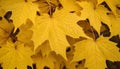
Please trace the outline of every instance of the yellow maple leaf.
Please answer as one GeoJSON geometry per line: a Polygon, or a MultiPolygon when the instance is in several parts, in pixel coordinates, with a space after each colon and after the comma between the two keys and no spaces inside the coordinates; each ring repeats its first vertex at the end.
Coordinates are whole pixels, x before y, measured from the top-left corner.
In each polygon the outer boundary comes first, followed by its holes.
{"type": "Polygon", "coordinates": [[[15,27],[18,27],[26,21],[27,18],[28,20],[28,18],[32,20],[34,23],[35,15],[36,17],[36,12],[38,9],[37,5],[33,4],[31,0],[10,0],[12,1],[6,0],[0,0],[0,8],[1,8],[5,10],[9,10],[13,12],[12,15],[11,19],[15,22],[14,23],[15,27]]]}
{"type": "Polygon", "coordinates": [[[33,22],[29,19],[27,19],[25,24],[22,24],[19,28],[20,31],[19,32],[17,36],[16,34],[17,40],[17,41],[24,42],[22,43],[26,43],[30,41],[31,41],[31,39],[33,35],[33,31],[31,29],[33,25],[33,22]]]}
{"type": "Polygon", "coordinates": [[[50,45],[48,40],[47,40],[41,44],[35,51],[35,53],[39,53],[37,52],[41,51],[43,57],[46,56],[48,56],[51,51],[50,45]]]}
{"type": "Polygon", "coordinates": [[[114,14],[115,15],[118,17],[120,17],[120,15],[117,11],[120,9],[118,8],[120,4],[120,0],[98,0],[98,4],[99,4],[105,1],[108,5],[114,14]]]}
{"type": "Polygon", "coordinates": [[[48,13],[49,14],[54,12],[56,8],[56,6],[59,10],[62,6],[59,1],[60,0],[38,0],[33,2],[38,5],[38,7],[40,10],[40,14],[44,13],[48,13]]]}
{"type": "Polygon", "coordinates": [[[0,45],[5,44],[8,39],[9,39],[9,35],[10,35],[14,28],[14,26],[12,22],[8,22],[7,19],[4,18],[5,12],[4,10],[0,10],[1,11],[0,16],[1,17],[0,24],[0,45]]]}
{"type": "Polygon", "coordinates": [[[81,20],[84,20],[89,19],[90,23],[90,25],[94,27],[97,32],[100,33],[100,30],[101,22],[106,22],[104,23],[108,22],[107,23],[109,22],[106,12],[107,14],[108,11],[105,7],[101,5],[97,6],[93,6],[95,5],[91,2],[87,1],[81,1],[83,2],[78,2],[78,4],[84,9],[82,10],[81,11],[81,16],[80,14],[81,20]]]}
{"type": "Polygon", "coordinates": [[[119,34],[120,36],[120,30],[118,30],[120,25],[120,18],[116,18],[113,14],[109,14],[109,16],[110,24],[106,24],[108,25],[112,25],[110,26],[111,30],[111,34],[112,36],[115,35],[119,34]]]}
{"type": "Polygon", "coordinates": [[[32,57],[33,60],[36,65],[37,69],[55,69],[54,66],[54,64],[56,61],[53,55],[51,54],[53,53],[50,53],[46,56],[42,56],[42,52],[40,51],[38,52],[34,55],[32,57]]]}
{"type": "Polygon", "coordinates": [[[24,45],[23,43],[19,43],[18,41],[18,43],[8,42],[1,47],[3,48],[0,48],[0,62],[2,65],[3,69],[16,69],[14,68],[21,69],[26,69],[27,67],[27,65],[32,65],[32,62],[31,55],[33,55],[33,53],[31,49],[29,47],[25,46],[24,45]]]}
{"type": "Polygon", "coordinates": [[[59,0],[63,7],[63,9],[67,10],[69,12],[75,12],[79,15],[80,15],[80,11],[83,9],[77,4],[76,0],[59,0]]]}
{"type": "Polygon", "coordinates": [[[106,67],[106,60],[116,61],[120,61],[120,55],[119,48],[117,48],[116,43],[109,41],[109,38],[101,36],[102,37],[100,37],[95,41],[92,39],[87,39],[79,42],[75,44],[75,50],[74,57],[73,61],[76,61],[85,59],[86,63],[85,61],[85,67],[87,67],[89,69],[105,69],[106,67]]]}
{"type": "Polygon", "coordinates": [[[81,28],[77,25],[77,21],[81,20],[80,19],[80,17],[73,13],[69,13],[64,10],[56,10],[56,11],[51,18],[49,15],[45,14],[42,16],[38,16],[36,19],[36,23],[34,25],[33,30],[34,34],[33,37],[32,41],[33,40],[35,45],[35,49],[42,43],[46,40],[48,40],[50,43],[51,49],[57,53],[62,55],[65,59],[66,58],[65,51],[67,46],[68,48],[69,44],[66,39],[66,35],[73,36],[71,37],[76,37],[76,38],[80,36],[87,37],[82,30],[82,28],[81,28]]]}
{"type": "MultiPolygon", "coordinates": [[[[31,28],[33,24],[31,20],[29,19],[26,20],[26,24],[22,24],[20,27],[15,30],[13,29],[15,28],[14,23],[9,21],[9,19],[5,18],[5,15],[1,17],[2,19],[0,21],[0,34],[1,32],[0,37],[0,43],[1,45],[6,43],[6,41],[10,39],[14,41],[15,39],[15,41],[19,41],[25,43],[27,43],[32,40],[29,40],[32,38],[32,34],[33,32],[29,29],[31,28]]],[[[6,14],[9,12],[10,12],[9,10],[6,14]]],[[[8,15],[9,17],[9,14],[8,15]]]]}

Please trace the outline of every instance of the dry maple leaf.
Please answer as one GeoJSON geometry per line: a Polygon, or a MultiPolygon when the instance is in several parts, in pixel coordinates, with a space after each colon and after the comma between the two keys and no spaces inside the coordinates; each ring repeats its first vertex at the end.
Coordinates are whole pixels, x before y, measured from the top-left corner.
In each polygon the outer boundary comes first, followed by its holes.
{"type": "Polygon", "coordinates": [[[31,0],[10,0],[12,1],[6,0],[0,0],[0,8],[1,8],[5,10],[9,10],[13,12],[12,15],[11,19],[15,22],[14,23],[15,27],[18,27],[26,21],[27,18],[28,20],[28,18],[32,20],[34,23],[35,15],[36,17],[36,12],[38,9],[37,5],[33,4],[31,0]]]}
{"type": "Polygon", "coordinates": [[[32,65],[32,62],[31,55],[33,55],[33,53],[31,49],[23,44],[24,43],[21,43],[17,42],[19,43],[8,42],[1,47],[3,48],[0,48],[0,62],[2,65],[3,69],[16,69],[14,68],[21,69],[26,69],[27,67],[27,65],[32,65]]]}
{"type": "Polygon", "coordinates": [[[81,11],[81,16],[80,14],[81,20],[85,20],[88,19],[90,23],[91,27],[92,25],[94,29],[99,33],[100,33],[100,30],[101,22],[103,22],[107,23],[105,22],[109,23],[108,17],[107,16],[107,12],[109,12],[105,7],[101,5],[97,6],[93,6],[95,5],[91,2],[87,1],[81,1],[83,2],[78,2],[78,4],[84,9],[82,10],[81,11]]]}
{"type": "Polygon", "coordinates": [[[116,47],[116,43],[109,41],[109,38],[101,36],[102,37],[100,37],[95,41],[92,39],[87,39],[79,42],[75,44],[75,48],[74,57],[73,61],[77,61],[85,59],[86,60],[85,64],[85,68],[86,67],[89,69],[105,69],[106,67],[106,60],[116,61],[120,61],[120,55],[119,48],[116,47]]]}
{"type": "Polygon", "coordinates": [[[49,15],[45,14],[42,16],[38,16],[36,19],[36,23],[34,25],[33,30],[34,34],[33,37],[32,41],[33,40],[35,45],[35,49],[40,45],[46,40],[48,40],[50,42],[50,46],[52,50],[56,52],[57,54],[61,54],[65,59],[66,57],[65,51],[67,46],[68,48],[69,44],[66,39],[66,35],[68,35],[76,38],[80,36],[87,37],[82,30],[82,28],[81,28],[77,25],[77,21],[79,21],[80,17],[73,13],[69,13],[64,10],[56,10],[56,11],[51,18],[49,15]]]}

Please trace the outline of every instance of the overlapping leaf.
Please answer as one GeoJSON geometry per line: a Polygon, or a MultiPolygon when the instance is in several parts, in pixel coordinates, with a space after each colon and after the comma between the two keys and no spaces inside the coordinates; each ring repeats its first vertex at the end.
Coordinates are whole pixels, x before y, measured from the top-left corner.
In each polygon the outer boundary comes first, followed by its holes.
{"type": "Polygon", "coordinates": [[[73,36],[71,37],[76,37],[76,38],[80,36],[87,37],[82,30],[77,24],[77,21],[79,21],[80,17],[73,13],[69,13],[64,10],[56,10],[56,11],[52,17],[48,16],[50,15],[45,14],[44,16],[40,16],[36,18],[35,28],[34,26],[33,30],[34,30],[33,40],[35,43],[35,49],[42,43],[46,40],[49,40],[51,48],[51,49],[57,53],[61,54],[64,58],[65,56],[65,51],[67,46],[69,46],[69,45],[66,39],[66,35],[73,36]]]}
{"type": "Polygon", "coordinates": [[[0,0],[0,8],[1,8],[7,11],[9,10],[13,12],[12,17],[11,17],[13,21],[14,19],[14,24],[17,28],[18,27],[22,24],[25,23],[26,19],[28,19],[28,18],[32,20],[34,23],[35,15],[36,17],[36,12],[38,9],[37,5],[33,4],[32,1],[33,0],[10,0],[12,1],[6,0],[0,0]]]}
{"type": "Polygon", "coordinates": [[[96,7],[97,6],[93,6],[95,5],[91,2],[87,1],[81,1],[83,2],[78,2],[78,3],[83,9],[81,12],[81,16],[80,14],[81,20],[84,20],[89,19],[90,23],[90,25],[94,27],[97,31],[99,34],[100,30],[101,22],[105,22],[105,23],[110,21],[108,21],[107,12],[109,12],[104,6],[100,5],[96,7]]]}
{"type": "Polygon", "coordinates": [[[87,39],[79,42],[75,44],[76,48],[75,47],[74,59],[72,60],[77,61],[85,59],[86,60],[85,64],[85,68],[86,67],[89,69],[102,69],[106,68],[106,60],[116,61],[120,61],[120,57],[119,48],[117,48],[116,44],[113,42],[109,41],[109,39],[105,37],[100,36],[102,37],[99,38],[95,41],[91,39],[87,39]]]}
{"type": "Polygon", "coordinates": [[[3,68],[4,69],[16,69],[14,68],[22,69],[26,69],[27,67],[27,65],[32,65],[32,61],[31,56],[33,54],[31,49],[30,48],[26,46],[25,48],[25,45],[22,43],[17,43],[7,42],[6,44],[1,47],[3,48],[0,48],[0,62],[3,68]]]}
{"type": "Polygon", "coordinates": [[[110,8],[111,11],[112,9],[112,11],[116,17],[120,17],[120,12],[119,14],[120,10],[119,8],[120,6],[120,1],[118,0],[98,0],[98,4],[103,3],[101,2],[106,2],[107,4],[110,8]]]}

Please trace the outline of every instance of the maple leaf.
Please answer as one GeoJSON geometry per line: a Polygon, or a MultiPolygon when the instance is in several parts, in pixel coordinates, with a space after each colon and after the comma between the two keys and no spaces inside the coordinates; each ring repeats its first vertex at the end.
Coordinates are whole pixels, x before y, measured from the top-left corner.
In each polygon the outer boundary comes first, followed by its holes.
{"type": "Polygon", "coordinates": [[[35,51],[35,53],[38,53],[40,50],[43,57],[45,56],[48,56],[51,51],[52,51],[50,47],[49,41],[47,40],[41,44],[35,51]]]}
{"type": "Polygon", "coordinates": [[[15,27],[12,20],[10,19],[9,19],[11,15],[11,11],[7,11],[5,15],[1,17],[2,19],[0,21],[0,33],[1,31],[0,38],[0,43],[1,45],[6,43],[6,41],[10,39],[14,42],[15,41],[20,41],[24,43],[28,43],[30,40],[32,36],[32,32],[33,33],[30,29],[31,28],[33,24],[31,20],[29,19],[26,20],[26,24],[22,24],[20,27],[15,30],[14,29],[15,27]]]}
{"type": "Polygon", "coordinates": [[[112,25],[110,26],[111,30],[111,34],[112,36],[115,35],[119,34],[120,36],[120,30],[116,30],[119,28],[120,24],[120,18],[116,18],[113,14],[109,14],[109,16],[110,24],[106,24],[108,25],[112,25]]]}
{"type": "Polygon", "coordinates": [[[48,13],[49,14],[54,13],[56,8],[61,9],[62,7],[62,6],[59,1],[60,0],[38,0],[33,2],[36,4],[37,4],[39,9],[40,9],[40,13],[42,14],[43,13],[48,13]]]}
{"type": "Polygon", "coordinates": [[[82,10],[81,11],[81,16],[80,14],[81,20],[86,20],[87,18],[90,22],[90,25],[94,27],[94,28],[99,34],[100,30],[101,22],[104,22],[107,23],[105,22],[109,23],[108,17],[106,13],[109,12],[105,7],[101,5],[97,6],[93,6],[95,5],[91,2],[87,1],[81,1],[83,2],[78,2],[78,4],[84,9],[82,10]]]}
{"type": "Polygon", "coordinates": [[[81,28],[77,25],[77,21],[79,21],[80,17],[73,13],[69,13],[64,10],[56,10],[56,11],[52,16],[52,17],[46,14],[45,14],[42,16],[38,16],[36,19],[36,23],[34,25],[33,30],[34,34],[32,40],[33,40],[35,45],[35,49],[42,43],[46,40],[48,40],[50,43],[51,49],[57,53],[60,54],[65,58],[66,57],[65,52],[67,46],[68,48],[69,44],[66,39],[66,35],[73,36],[71,37],[76,37],[76,38],[80,36],[87,37],[82,30],[82,28],[81,28]]]}
{"type": "Polygon", "coordinates": [[[5,17],[7,14],[8,13],[10,12],[8,12],[7,11],[6,15],[4,10],[1,10],[1,11],[0,15],[1,13],[0,18],[1,16],[0,25],[0,45],[5,44],[7,40],[8,40],[10,35],[13,30],[14,26],[13,23],[8,21],[10,19],[6,19],[5,17]]]}
{"type": "Polygon", "coordinates": [[[73,61],[83,60],[84,59],[86,60],[85,64],[85,68],[86,67],[90,69],[105,69],[106,67],[105,61],[107,60],[116,61],[120,61],[120,57],[119,48],[116,47],[116,43],[109,41],[110,40],[106,37],[102,37],[102,36],[95,41],[91,39],[87,39],[79,42],[74,45],[76,46],[75,49],[74,57],[73,61]]]}
{"type": "Polygon", "coordinates": [[[63,9],[67,10],[67,11],[72,13],[75,12],[79,15],[82,14],[79,12],[83,9],[77,4],[76,0],[59,0],[63,8],[63,9]]]}
{"type": "Polygon", "coordinates": [[[10,16],[10,14],[8,14],[12,11],[8,11],[4,16],[0,22],[0,40],[2,49],[1,47],[0,50],[0,63],[1,63],[3,68],[6,69],[13,69],[15,68],[26,69],[27,65],[31,65],[32,63],[31,55],[33,54],[32,51],[33,44],[32,43],[30,39],[31,39],[32,35],[32,31],[30,29],[32,25],[32,23],[28,18],[26,24],[22,24],[19,28],[16,29],[16,31],[14,31],[14,27],[13,22],[11,22],[9,18],[10,16]]]}
{"type": "Polygon", "coordinates": [[[25,46],[24,45],[23,43],[19,43],[18,41],[18,43],[8,42],[1,47],[3,48],[0,48],[0,62],[2,65],[3,69],[16,69],[14,68],[22,69],[26,69],[27,65],[31,65],[32,63],[31,55],[33,54],[31,49],[29,47],[25,46]]]}
{"type": "Polygon", "coordinates": [[[19,28],[19,33],[15,36],[17,37],[17,41],[24,42],[22,43],[26,43],[30,41],[31,41],[32,35],[33,35],[33,31],[31,29],[33,25],[33,22],[29,19],[27,19],[25,24],[22,24],[19,28]]]}
{"type": "Polygon", "coordinates": [[[42,52],[40,51],[38,52],[34,55],[32,57],[33,60],[36,65],[37,69],[54,69],[54,64],[56,61],[53,55],[51,54],[53,53],[50,53],[46,56],[42,56],[42,52]]]}
{"type": "Polygon", "coordinates": [[[110,11],[111,9],[114,14],[114,16],[115,14],[118,18],[120,15],[117,11],[119,11],[120,9],[119,10],[120,5],[120,1],[118,0],[98,0],[98,4],[103,3],[101,2],[106,2],[108,6],[109,8],[110,6],[110,11]]]}
{"type": "Polygon", "coordinates": [[[75,44],[76,48],[75,46],[74,58],[73,61],[76,61],[85,59],[86,63],[85,61],[85,67],[89,68],[90,69],[105,69],[106,67],[106,60],[116,61],[120,61],[120,55],[119,48],[116,47],[116,43],[109,41],[109,38],[101,36],[102,37],[100,37],[95,41],[92,39],[87,39],[79,42],[75,44]]]}
{"type": "Polygon", "coordinates": [[[35,17],[36,15],[36,11],[39,10],[37,5],[33,4],[31,0],[10,0],[12,1],[6,0],[0,0],[0,8],[4,9],[5,10],[9,10],[13,12],[11,19],[15,22],[14,23],[15,27],[18,27],[26,21],[27,18],[28,20],[28,18],[32,20],[34,22],[35,17]]]}

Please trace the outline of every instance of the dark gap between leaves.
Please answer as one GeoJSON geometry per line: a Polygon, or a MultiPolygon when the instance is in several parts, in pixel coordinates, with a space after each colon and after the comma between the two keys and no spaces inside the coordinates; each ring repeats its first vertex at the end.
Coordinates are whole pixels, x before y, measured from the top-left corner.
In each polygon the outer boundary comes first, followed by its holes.
{"type": "Polygon", "coordinates": [[[109,60],[106,60],[107,69],[120,69],[120,62],[117,61],[113,62],[109,60]]]}
{"type": "Polygon", "coordinates": [[[109,40],[116,43],[118,44],[116,45],[119,49],[120,47],[120,40],[119,35],[114,35],[116,36],[112,36],[109,40]]]}
{"type": "Polygon", "coordinates": [[[59,3],[58,5],[58,9],[62,9],[63,8],[62,4],[59,3]]]}
{"type": "Polygon", "coordinates": [[[116,8],[120,10],[120,5],[116,5],[116,8]]]}
{"type": "Polygon", "coordinates": [[[82,27],[83,30],[86,35],[94,39],[95,41],[98,37],[99,39],[99,36],[97,32],[90,24],[89,19],[85,19],[87,20],[81,20],[76,23],[81,27],[82,27]]]}
{"type": "Polygon", "coordinates": [[[110,11],[112,10],[110,8],[105,1],[100,4],[103,5],[110,11]]]}
{"type": "Polygon", "coordinates": [[[16,34],[17,35],[20,31],[18,27],[14,33],[14,28],[12,31],[10,35],[10,37],[11,37],[13,42],[15,43],[17,40],[16,34]]]}
{"type": "Polygon", "coordinates": [[[2,20],[2,17],[0,15],[0,20],[2,20]]]}
{"type": "Polygon", "coordinates": [[[47,66],[43,66],[45,67],[42,69],[51,69],[47,66]]]}
{"type": "Polygon", "coordinates": [[[56,9],[56,5],[50,2],[50,6],[51,6],[49,11],[48,12],[49,15],[52,16],[56,9]]]}
{"type": "Polygon", "coordinates": [[[33,69],[37,69],[36,66],[36,64],[32,64],[33,68],[33,69]]]}
{"type": "Polygon", "coordinates": [[[102,25],[100,29],[100,35],[103,35],[105,37],[109,37],[111,34],[110,30],[107,24],[106,24],[102,22],[101,23],[102,25]]]}
{"type": "Polygon", "coordinates": [[[67,69],[65,65],[64,65],[62,69],[67,69]]]}
{"type": "Polygon", "coordinates": [[[27,66],[27,69],[32,69],[32,67],[31,66],[27,66]]]}
{"type": "Polygon", "coordinates": [[[0,69],[4,69],[3,68],[0,63],[0,69]]]}
{"type": "Polygon", "coordinates": [[[71,50],[71,48],[69,46],[66,50],[66,52],[70,52],[71,50]]]}
{"type": "Polygon", "coordinates": [[[10,18],[12,14],[12,11],[7,11],[5,15],[4,16],[5,19],[9,22],[11,22],[10,18]]]}
{"type": "Polygon", "coordinates": [[[39,11],[36,11],[36,15],[40,16],[41,15],[39,11]]]}

